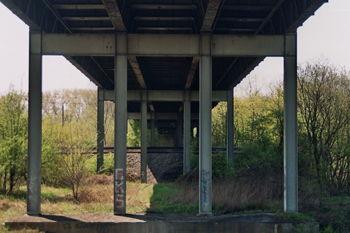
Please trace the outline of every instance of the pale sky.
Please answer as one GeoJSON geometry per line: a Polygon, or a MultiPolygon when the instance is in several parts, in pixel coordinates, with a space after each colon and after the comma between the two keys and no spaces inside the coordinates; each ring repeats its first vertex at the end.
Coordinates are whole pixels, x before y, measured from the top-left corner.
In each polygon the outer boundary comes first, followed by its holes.
{"type": "MultiPolygon", "coordinates": [[[[345,68],[350,71],[350,0],[330,0],[326,3],[298,29],[298,63],[302,64],[308,61],[316,60],[322,56],[326,58],[333,64],[345,68]]],[[[28,44],[29,28],[18,18],[1,3],[0,5],[0,95],[7,92],[11,83],[17,90],[28,91],[28,44]]],[[[94,84],[64,58],[60,56],[44,56],[43,61],[43,91],[56,90],[64,88],[74,88],[97,89],[94,84]]],[[[283,58],[266,58],[254,71],[235,88],[235,94],[240,95],[249,91],[249,85],[260,88],[264,93],[269,89],[269,85],[282,81],[283,67],[283,58]]]]}

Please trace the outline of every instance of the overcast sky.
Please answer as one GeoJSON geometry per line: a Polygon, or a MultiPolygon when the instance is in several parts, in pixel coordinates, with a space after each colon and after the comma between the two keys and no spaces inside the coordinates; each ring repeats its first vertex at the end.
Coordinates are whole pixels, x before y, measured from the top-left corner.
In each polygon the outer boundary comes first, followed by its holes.
{"type": "MultiPolygon", "coordinates": [[[[322,56],[328,59],[331,63],[345,68],[350,72],[350,0],[330,0],[326,3],[298,29],[298,63],[302,64],[308,61],[316,60],[322,56]]],[[[28,44],[29,28],[0,2],[0,94],[5,94],[8,90],[10,85],[14,85],[15,89],[27,92],[28,88],[28,44]]],[[[44,56],[43,61],[43,91],[54,90],[65,88],[81,88],[96,89],[96,86],[78,70],[61,56],[44,56]]],[[[260,88],[263,92],[269,90],[269,86],[282,80],[283,68],[283,62],[282,58],[267,58],[244,80],[235,89],[235,93],[240,95],[250,90],[249,85],[260,88]]]]}

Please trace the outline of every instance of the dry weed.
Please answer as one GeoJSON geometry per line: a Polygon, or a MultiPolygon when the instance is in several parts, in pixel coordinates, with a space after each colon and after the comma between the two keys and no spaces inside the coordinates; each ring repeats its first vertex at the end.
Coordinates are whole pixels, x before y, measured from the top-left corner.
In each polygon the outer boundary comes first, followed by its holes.
{"type": "Polygon", "coordinates": [[[90,186],[86,188],[80,189],[79,194],[79,202],[82,203],[113,203],[113,186],[111,185],[96,185],[94,186],[90,186]]]}
{"type": "Polygon", "coordinates": [[[256,180],[249,178],[251,179],[245,179],[228,181],[218,182],[213,184],[213,204],[216,205],[227,206],[228,209],[235,210],[253,209],[260,208],[265,208],[269,206],[269,201],[277,199],[282,199],[282,183],[274,182],[269,182],[256,180]]]}
{"type": "Polygon", "coordinates": [[[82,186],[87,186],[104,185],[109,185],[113,184],[113,175],[108,175],[110,176],[104,175],[94,175],[83,179],[82,184],[82,186]]]}
{"type": "Polygon", "coordinates": [[[11,206],[8,200],[4,199],[6,200],[0,200],[0,211],[6,211],[11,208],[11,206]]]}
{"type": "MultiPolygon", "coordinates": [[[[272,182],[262,181],[250,178],[244,179],[235,179],[224,181],[213,181],[213,205],[224,206],[227,212],[257,209],[272,208],[275,206],[271,206],[271,201],[276,200],[282,200],[283,189],[282,182],[272,182]]],[[[175,201],[176,203],[187,204],[197,204],[199,199],[198,194],[198,182],[186,183],[177,183],[177,188],[181,190],[181,194],[175,201]]]]}

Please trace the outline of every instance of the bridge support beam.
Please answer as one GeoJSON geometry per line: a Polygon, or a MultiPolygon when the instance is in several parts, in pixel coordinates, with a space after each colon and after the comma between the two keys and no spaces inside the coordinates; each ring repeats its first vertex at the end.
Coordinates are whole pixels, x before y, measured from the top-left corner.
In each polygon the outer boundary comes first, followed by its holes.
{"type": "Polygon", "coordinates": [[[30,42],[29,49],[30,47],[29,68],[29,92],[28,135],[28,164],[27,162],[28,169],[27,192],[27,215],[40,215],[41,209],[41,158],[42,124],[42,66],[41,43],[41,32],[30,31],[30,42]]]}
{"type": "Polygon", "coordinates": [[[233,163],[234,159],[234,123],[233,125],[234,119],[234,110],[233,93],[233,89],[227,91],[227,158],[229,162],[233,163]]]}
{"type": "Polygon", "coordinates": [[[104,156],[103,152],[104,148],[104,142],[105,138],[104,129],[104,91],[102,88],[98,88],[98,95],[97,114],[97,129],[98,133],[97,146],[97,173],[100,173],[104,162],[104,156]]]}
{"type": "Polygon", "coordinates": [[[145,92],[142,93],[141,110],[141,183],[147,183],[147,93],[145,92]]]}
{"type": "Polygon", "coordinates": [[[126,214],[126,145],[127,123],[127,37],[126,33],[121,33],[117,35],[116,44],[116,48],[118,52],[115,57],[114,81],[115,95],[115,140],[114,144],[115,148],[114,161],[114,214],[126,214]]]}
{"type": "Polygon", "coordinates": [[[199,140],[199,215],[212,215],[212,157],[211,126],[212,91],[212,60],[210,47],[211,43],[211,34],[207,34],[201,36],[201,52],[199,72],[200,77],[199,92],[199,140]]]}
{"type": "Polygon", "coordinates": [[[189,97],[187,94],[185,97],[183,112],[183,175],[187,174],[190,170],[190,155],[191,137],[191,102],[189,101],[189,97]]]}
{"type": "Polygon", "coordinates": [[[290,213],[294,213],[298,212],[298,156],[297,133],[297,70],[296,47],[296,33],[287,33],[285,36],[285,45],[284,68],[284,211],[290,213]]]}

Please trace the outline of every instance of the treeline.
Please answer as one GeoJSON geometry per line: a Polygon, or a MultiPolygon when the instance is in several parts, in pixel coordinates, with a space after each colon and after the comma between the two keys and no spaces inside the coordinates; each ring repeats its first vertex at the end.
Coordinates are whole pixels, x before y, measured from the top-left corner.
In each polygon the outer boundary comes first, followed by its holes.
{"type": "MultiPolygon", "coordinates": [[[[61,90],[57,91],[43,93],[42,121],[42,183],[49,185],[64,185],[72,188],[74,197],[78,200],[78,191],[80,182],[84,176],[95,174],[97,172],[96,157],[93,150],[97,145],[97,95],[95,90],[61,90]]],[[[27,95],[10,87],[9,93],[0,97],[0,193],[12,194],[15,186],[23,183],[27,178],[27,152],[28,130],[28,104],[27,95]]],[[[105,146],[114,146],[114,103],[105,101],[104,112],[105,146]]],[[[127,142],[129,147],[140,146],[140,122],[137,120],[128,120],[128,129],[127,142]]],[[[113,161],[110,161],[113,156],[104,161],[106,165],[102,168],[102,172],[110,172],[114,170],[109,167],[113,166],[113,161]]],[[[156,130],[156,146],[160,146],[159,134],[156,130]]],[[[149,131],[148,140],[150,145],[151,136],[149,131]]]]}
{"type": "MultiPolygon", "coordinates": [[[[349,175],[350,151],[350,84],[349,75],[346,71],[321,61],[300,66],[298,70],[298,114],[299,174],[301,182],[305,180],[324,193],[334,194],[349,191],[350,179],[349,175]]],[[[43,93],[42,182],[51,185],[65,184],[73,187],[73,193],[77,193],[81,176],[96,173],[96,168],[95,162],[87,166],[87,159],[96,159],[91,150],[97,143],[97,95],[95,90],[64,90],[43,93]]],[[[269,95],[264,95],[253,89],[248,95],[234,98],[234,145],[243,149],[234,157],[234,176],[252,176],[264,178],[283,179],[283,114],[283,84],[273,87],[269,95]]],[[[11,193],[16,185],[21,184],[26,180],[27,142],[28,136],[27,131],[28,123],[27,95],[18,91],[10,89],[9,93],[0,97],[0,191],[4,193],[11,193]]],[[[213,146],[226,146],[226,103],[222,102],[213,109],[212,134],[213,146]]],[[[105,122],[106,146],[113,146],[114,136],[114,104],[110,102],[105,102],[105,122]]],[[[140,146],[140,128],[139,121],[128,121],[128,146],[140,146]]],[[[159,147],[160,142],[156,140],[159,147]]]]}
{"type": "MultiPolygon", "coordinates": [[[[308,63],[298,68],[298,139],[299,175],[301,182],[307,182],[309,186],[315,187],[324,194],[338,194],[343,192],[348,193],[350,186],[350,103],[350,84],[349,73],[344,70],[329,64],[325,61],[320,61],[313,63],[308,63]]],[[[234,140],[235,146],[242,147],[242,154],[236,154],[234,167],[237,174],[242,176],[271,177],[283,177],[283,138],[284,130],[283,87],[282,83],[273,88],[269,95],[262,95],[256,90],[243,97],[235,97],[234,102],[234,123],[235,131],[234,140]]],[[[225,146],[226,140],[226,103],[220,103],[213,111],[213,146],[225,146]]]]}

